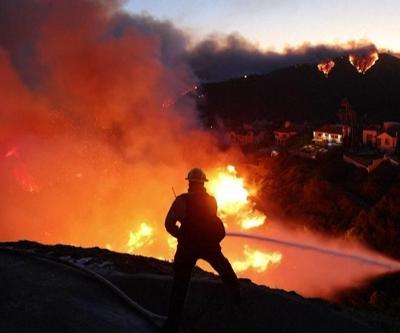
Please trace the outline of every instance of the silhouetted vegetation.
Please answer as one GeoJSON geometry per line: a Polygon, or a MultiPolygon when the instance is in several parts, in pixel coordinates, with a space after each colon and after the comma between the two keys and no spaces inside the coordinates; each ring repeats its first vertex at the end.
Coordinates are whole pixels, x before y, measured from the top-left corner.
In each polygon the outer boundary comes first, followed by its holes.
{"type": "Polygon", "coordinates": [[[400,175],[399,170],[388,162],[383,164],[369,175],[366,171],[343,162],[340,151],[332,151],[316,160],[307,160],[289,156],[271,159],[269,171],[264,181],[260,207],[265,209],[268,214],[277,215],[282,218],[297,226],[305,227],[332,235],[357,238],[372,247],[396,258],[400,258],[400,175]]]}
{"type": "Polygon", "coordinates": [[[400,273],[391,273],[370,279],[359,286],[347,289],[337,293],[336,297],[338,302],[345,305],[385,314],[400,320],[400,285],[399,281],[400,277],[400,273]]]}

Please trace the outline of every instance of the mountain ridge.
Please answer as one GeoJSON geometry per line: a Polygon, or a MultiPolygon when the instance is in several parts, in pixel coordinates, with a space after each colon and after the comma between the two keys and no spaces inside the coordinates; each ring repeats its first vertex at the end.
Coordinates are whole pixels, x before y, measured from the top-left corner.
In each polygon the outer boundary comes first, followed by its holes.
{"type": "Polygon", "coordinates": [[[400,95],[397,90],[400,85],[400,59],[387,53],[381,53],[376,63],[364,74],[360,74],[350,63],[347,57],[336,58],[334,67],[327,77],[319,71],[316,64],[302,64],[279,69],[262,75],[253,75],[221,82],[202,84],[202,90],[203,98],[199,98],[198,107],[202,115],[212,124],[219,118],[229,118],[239,121],[250,121],[262,119],[273,121],[281,121],[286,120],[315,122],[332,121],[338,121],[336,113],[343,98],[347,98],[361,119],[365,122],[380,122],[386,120],[400,120],[400,95]]]}

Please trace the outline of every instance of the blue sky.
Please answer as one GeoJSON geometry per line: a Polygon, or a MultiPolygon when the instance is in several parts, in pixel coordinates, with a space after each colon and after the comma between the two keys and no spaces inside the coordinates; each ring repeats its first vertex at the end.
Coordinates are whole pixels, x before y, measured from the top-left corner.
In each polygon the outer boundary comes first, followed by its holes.
{"type": "Polygon", "coordinates": [[[381,48],[400,52],[400,0],[355,0],[351,1],[337,0],[326,1],[322,0],[204,0],[129,0],[124,7],[129,11],[138,14],[145,12],[159,19],[169,19],[178,27],[188,32],[196,42],[211,33],[221,33],[225,34],[237,32],[263,49],[274,49],[279,51],[288,46],[298,46],[304,43],[316,44],[321,43],[344,43],[350,40],[369,40],[381,48]]]}

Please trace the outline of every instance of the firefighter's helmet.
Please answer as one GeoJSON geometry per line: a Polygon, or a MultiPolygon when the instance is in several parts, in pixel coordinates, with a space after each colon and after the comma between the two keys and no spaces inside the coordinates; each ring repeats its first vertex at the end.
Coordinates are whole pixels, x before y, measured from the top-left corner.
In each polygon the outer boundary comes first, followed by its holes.
{"type": "Polygon", "coordinates": [[[193,182],[207,182],[208,180],[203,170],[199,168],[194,168],[190,170],[186,178],[186,180],[193,182]]]}

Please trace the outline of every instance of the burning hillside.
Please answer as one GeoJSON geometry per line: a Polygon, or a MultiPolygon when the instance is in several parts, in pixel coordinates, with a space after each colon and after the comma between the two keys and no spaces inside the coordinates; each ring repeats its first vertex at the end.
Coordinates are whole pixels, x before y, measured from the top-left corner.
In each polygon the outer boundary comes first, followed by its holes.
{"type": "Polygon", "coordinates": [[[364,54],[350,54],[349,56],[349,60],[352,65],[356,68],[357,72],[361,74],[365,74],[371,67],[375,65],[376,61],[380,58],[377,51],[372,51],[372,52],[364,54]]]}
{"type": "Polygon", "coordinates": [[[329,75],[329,74],[335,65],[335,62],[332,60],[328,60],[330,61],[325,61],[318,64],[317,66],[318,70],[322,72],[325,76],[326,77],[330,76],[329,75]]]}

